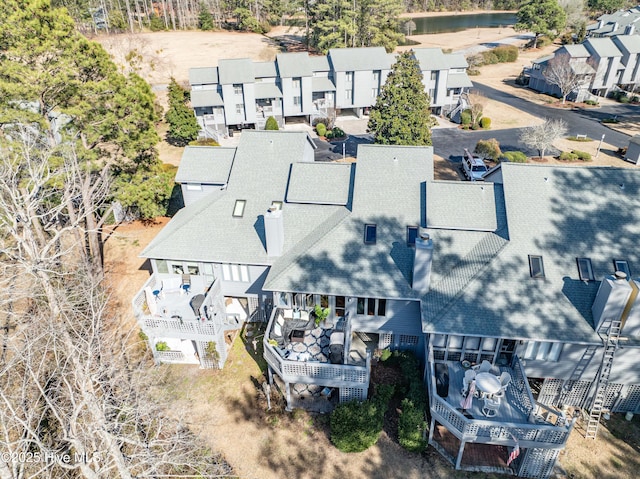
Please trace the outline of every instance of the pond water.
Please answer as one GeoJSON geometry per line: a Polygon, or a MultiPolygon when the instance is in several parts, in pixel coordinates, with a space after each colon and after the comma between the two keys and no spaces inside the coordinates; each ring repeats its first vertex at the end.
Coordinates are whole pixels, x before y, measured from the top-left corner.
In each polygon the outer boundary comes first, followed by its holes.
{"type": "MultiPolygon", "coordinates": [[[[415,23],[415,29],[412,29],[411,35],[424,34],[431,34],[451,32],[455,32],[478,27],[486,28],[491,27],[497,28],[510,25],[514,25],[517,22],[515,13],[483,13],[481,14],[461,14],[432,17],[422,17],[410,19],[415,23]]],[[[401,31],[406,34],[407,30],[405,24],[407,22],[401,22],[401,31]]]]}

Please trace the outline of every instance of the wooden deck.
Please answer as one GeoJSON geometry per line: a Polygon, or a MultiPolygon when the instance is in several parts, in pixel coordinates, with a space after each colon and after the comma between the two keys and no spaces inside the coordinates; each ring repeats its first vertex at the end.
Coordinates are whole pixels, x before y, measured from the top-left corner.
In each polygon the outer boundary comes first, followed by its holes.
{"type": "MultiPolygon", "coordinates": [[[[493,421],[504,423],[528,423],[529,415],[521,403],[511,390],[511,385],[507,387],[505,397],[502,398],[502,402],[496,416],[488,418],[482,414],[483,400],[474,397],[472,401],[472,407],[466,410],[466,416],[471,419],[477,419],[493,421]]],[[[463,380],[465,371],[460,362],[451,362],[447,362],[449,377],[449,384],[447,402],[455,408],[461,410],[463,380]]],[[[514,371],[510,368],[505,366],[500,367],[494,366],[490,372],[498,376],[505,371],[515,377],[514,371]]]]}
{"type": "MultiPolygon", "coordinates": [[[[461,467],[466,469],[473,468],[495,468],[501,470],[500,472],[507,472],[510,470],[507,465],[506,461],[510,453],[509,448],[501,445],[494,445],[475,443],[466,443],[462,459],[461,467]]],[[[457,456],[460,445],[460,441],[442,425],[437,425],[434,432],[434,438],[438,443],[453,459],[457,456]]]]}

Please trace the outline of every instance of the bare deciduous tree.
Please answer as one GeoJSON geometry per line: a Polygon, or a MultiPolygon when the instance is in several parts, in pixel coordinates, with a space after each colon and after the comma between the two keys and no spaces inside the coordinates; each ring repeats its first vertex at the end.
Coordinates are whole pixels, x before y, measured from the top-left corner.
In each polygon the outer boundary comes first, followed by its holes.
{"type": "Polygon", "coordinates": [[[486,97],[477,91],[472,91],[467,96],[469,104],[469,110],[471,114],[471,124],[474,125],[478,124],[482,115],[487,102],[486,97]]]}
{"type": "Polygon", "coordinates": [[[542,124],[529,127],[524,130],[520,136],[520,141],[528,147],[537,149],[540,157],[543,158],[546,150],[551,147],[554,141],[566,135],[567,131],[567,125],[563,120],[557,119],[546,119],[542,124]]]}
{"type": "Polygon", "coordinates": [[[560,89],[562,97],[562,103],[566,103],[566,97],[573,91],[581,86],[585,80],[585,78],[588,74],[579,70],[591,65],[579,63],[572,65],[570,55],[565,53],[556,55],[546,63],[548,64],[543,71],[543,75],[548,83],[556,86],[560,89]]]}

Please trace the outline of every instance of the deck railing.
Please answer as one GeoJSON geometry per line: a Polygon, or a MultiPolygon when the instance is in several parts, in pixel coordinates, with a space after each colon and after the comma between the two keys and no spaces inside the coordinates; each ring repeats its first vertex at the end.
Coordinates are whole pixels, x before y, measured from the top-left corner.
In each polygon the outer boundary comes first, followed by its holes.
{"type": "Polygon", "coordinates": [[[154,355],[155,359],[159,362],[168,363],[182,363],[186,361],[186,357],[182,351],[156,351],[154,355]]]}
{"type": "Polygon", "coordinates": [[[357,366],[325,363],[316,361],[297,361],[285,359],[277,352],[275,347],[269,344],[268,339],[277,309],[274,309],[267,327],[263,342],[264,346],[264,358],[278,375],[286,382],[291,383],[317,384],[332,387],[347,387],[368,388],[370,367],[370,358],[367,357],[366,366],[357,366]]]}

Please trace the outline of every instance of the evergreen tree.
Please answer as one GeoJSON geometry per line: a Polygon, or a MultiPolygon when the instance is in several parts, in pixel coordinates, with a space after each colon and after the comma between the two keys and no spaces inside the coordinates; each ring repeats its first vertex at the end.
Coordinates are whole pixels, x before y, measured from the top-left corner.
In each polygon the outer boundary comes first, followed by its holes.
{"type": "Polygon", "coordinates": [[[198,28],[205,31],[214,30],[214,22],[213,17],[210,12],[205,3],[204,2],[200,4],[200,9],[198,17],[198,28]]]}
{"type": "Polygon", "coordinates": [[[169,108],[165,116],[165,119],[169,125],[168,138],[171,143],[181,146],[185,145],[197,138],[200,130],[200,127],[191,108],[186,105],[187,97],[187,93],[172,77],[168,88],[169,108]]]}
{"type": "Polygon", "coordinates": [[[514,28],[518,31],[530,31],[535,34],[533,48],[537,48],[537,42],[540,35],[545,35],[558,34],[566,25],[566,13],[558,3],[557,0],[533,0],[521,7],[517,14],[517,23],[514,28]]]}
{"type": "Polygon", "coordinates": [[[277,121],[273,116],[269,116],[266,121],[265,126],[265,130],[279,130],[279,127],[277,121]]]}
{"type": "Polygon", "coordinates": [[[357,39],[359,46],[383,46],[388,52],[392,52],[398,44],[403,36],[400,32],[399,21],[399,17],[403,10],[403,5],[401,0],[359,0],[358,23],[357,39]]]}
{"type": "Polygon", "coordinates": [[[381,89],[375,105],[371,111],[368,126],[369,131],[374,135],[375,143],[393,145],[431,145],[430,116],[430,100],[424,89],[422,81],[423,77],[418,63],[413,56],[412,52],[403,52],[398,58],[381,89]]]}

